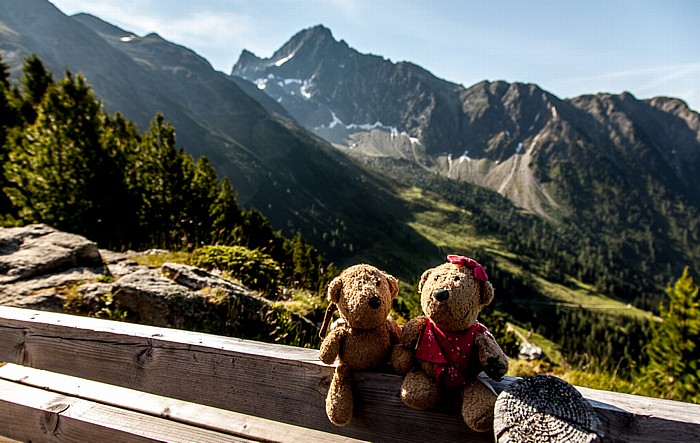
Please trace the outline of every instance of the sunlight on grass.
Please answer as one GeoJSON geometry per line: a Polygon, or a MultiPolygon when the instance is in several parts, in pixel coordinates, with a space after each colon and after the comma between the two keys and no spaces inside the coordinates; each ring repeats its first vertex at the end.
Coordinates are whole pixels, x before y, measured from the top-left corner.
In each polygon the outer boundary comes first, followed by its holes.
{"type": "Polygon", "coordinates": [[[160,267],[165,263],[176,263],[189,265],[192,255],[191,253],[183,251],[174,251],[176,252],[167,251],[161,253],[142,255],[138,255],[130,256],[129,259],[133,260],[140,265],[152,268],[160,267]]]}
{"type": "Polygon", "coordinates": [[[618,376],[615,371],[603,370],[593,365],[573,365],[567,362],[562,353],[559,345],[536,333],[532,333],[517,325],[509,323],[509,327],[513,328],[526,337],[531,344],[542,348],[544,358],[535,360],[509,359],[509,370],[506,375],[514,377],[525,377],[540,374],[554,375],[573,385],[602,390],[633,394],[644,394],[641,387],[634,382],[618,376]]]}
{"type": "Polygon", "coordinates": [[[568,279],[576,285],[575,288],[548,281],[538,276],[532,275],[535,281],[542,294],[553,300],[572,305],[572,307],[580,307],[584,309],[600,311],[607,314],[642,319],[650,318],[650,314],[631,305],[594,291],[592,286],[583,284],[571,278],[568,279]]]}
{"type": "Polygon", "coordinates": [[[506,376],[519,377],[526,377],[538,374],[543,374],[552,375],[560,378],[573,385],[594,389],[639,395],[646,395],[642,387],[633,381],[626,380],[618,376],[614,372],[605,371],[594,368],[577,368],[566,365],[562,366],[553,365],[543,360],[536,360],[530,361],[515,359],[509,359],[509,370],[506,376]]]}
{"type": "Polygon", "coordinates": [[[439,196],[414,187],[400,191],[400,197],[413,206],[414,220],[407,224],[441,249],[457,251],[470,251],[478,248],[498,250],[501,243],[494,237],[479,234],[472,221],[473,216],[471,212],[457,207],[443,200],[439,196]]]}

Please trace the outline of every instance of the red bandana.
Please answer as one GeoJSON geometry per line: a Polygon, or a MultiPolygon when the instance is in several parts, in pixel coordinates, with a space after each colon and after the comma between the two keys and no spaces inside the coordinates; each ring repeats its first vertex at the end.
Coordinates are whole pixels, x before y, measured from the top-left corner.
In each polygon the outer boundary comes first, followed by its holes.
{"type": "Polygon", "coordinates": [[[459,332],[443,332],[432,322],[426,316],[427,322],[417,347],[416,358],[433,363],[435,370],[435,376],[438,381],[443,383],[447,386],[459,386],[464,384],[470,361],[471,353],[474,343],[476,334],[482,334],[487,333],[486,327],[477,322],[467,330],[459,332]]]}

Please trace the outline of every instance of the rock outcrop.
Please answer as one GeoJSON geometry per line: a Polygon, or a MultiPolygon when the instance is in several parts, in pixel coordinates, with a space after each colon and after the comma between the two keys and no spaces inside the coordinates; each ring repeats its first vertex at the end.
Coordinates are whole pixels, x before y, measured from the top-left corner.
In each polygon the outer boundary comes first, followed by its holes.
{"type": "Polygon", "coordinates": [[[248,288],[196,267],[173,263],[166,263],[156,269],[140,265],[131,258],[145,253],[120,253],[98,249],[96,244],[81,236],[58,231],[48,226],[39,224],[16,228],[0,229],[0,305],[5,305],[130,321],[157,326],[179,328],[261,340],[271,340],[298,345],[313,345],[319,329],[314,323],[259,296],[248,288]]]}
{"type": "Polygon", "coordinates": [[[0,283],[4,284],[77,267],[93,267],[102,265],[102,260],[96,244],[80,236],[57,231],[43,224],[39,224],[18,228],[0,229],[0,283]]]}

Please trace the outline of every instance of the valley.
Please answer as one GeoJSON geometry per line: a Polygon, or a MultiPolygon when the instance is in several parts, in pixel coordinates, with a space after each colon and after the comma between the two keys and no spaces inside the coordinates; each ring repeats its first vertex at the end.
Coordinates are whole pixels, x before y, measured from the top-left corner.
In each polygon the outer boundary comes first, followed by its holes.
{"type": "MultiPolygon", "coordinates": [[[[36,53],[57,81],[66,70],[84,76],[103,110],[134,122],[139,142],[159,137],[159,128],[172,126],[172,149],[193,157],[184,163],[206,157],[218,176],[231,182],[232,195],[247,216],[243,230],[265,230],[263,249],[286,239],[285,257],[292,256],[291,239],[299,236],[338,269],[360,262],[372,263],[401,279],[401,291],[393,312],[402,322],[421,313],[415,286],[422,271],[443,261],[446,254],[466,254],[484,264],[495,287],[494,328],[505,331],[507,323],[535,333],[559,347],[555,364],[576,366],[585,364],[628,377],[643,363],[640,356],[660,304],[669,299],[663,290],[687,268],[696,276],[700,271],[700,116],[679,99],[660,97],[642,101],[629,94],[593,94],[563,100],[533,84],[484,81],[468,87],[435,77],[421,66],[358,52],[321,25],[300,31],[266,60],[244,50],[230,75],[216,71],[198,54],[152,33],[141,37],[89,15],[66,16],[46,0],[0,3],[0,51],[8,69],[7,97],[27,95],[21,80],[24,58],[36,53]]],[[[178,240],[181,226],[174,222],[167,245],[131,240],[139,246],[191,249],[196,246],[178,240]]],[[[14,224],[47,221],[15,214],[14,224]]],[[[304,302],[319,310],[318,294],[311,292],[304,302]]],[[[97,232],[94,240],[110,241],[111,235],[97,232]]],[[[9,149],[3,144],[3,162],[10,162],[9,149]]],[[[117,246],[127,248],[129,238],[117,246]]]]}

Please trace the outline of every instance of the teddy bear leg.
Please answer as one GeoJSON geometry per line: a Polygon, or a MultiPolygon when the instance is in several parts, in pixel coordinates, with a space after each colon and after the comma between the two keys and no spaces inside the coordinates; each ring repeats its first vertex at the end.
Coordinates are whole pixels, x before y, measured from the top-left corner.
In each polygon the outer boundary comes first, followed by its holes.
{"type": "Polygon", "coordinates": [[[469,427],[479,432],[485,432],[493,429],[494,413],[494,408],[497,396],[496,394],[479,380],[473,380],[465,385],[462,395],[462,415],[465,422],[469,427]]]}
{"type": "Polygon", "coordinates": [[[423,370],[413,370],[406,375],[401,390],[401,397],[403,402],[408,406],[415,409],[422,410],[430,408],[437,404],[439,397],[439,387],[435,379],[431,379],[423,370]]]}
{"type": "Polygon", "coordinates": [[[341,363],[336,368],[334,374],[326,399],[326,410],[329,420],[334,424],[338,426],[343,426],[348,424],[352,418],[353,410],[353,398],[351,388],[351,380],[350,367],[341,363]]]}

